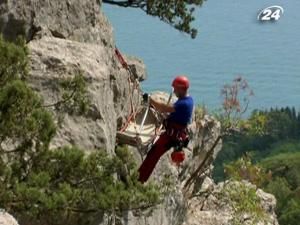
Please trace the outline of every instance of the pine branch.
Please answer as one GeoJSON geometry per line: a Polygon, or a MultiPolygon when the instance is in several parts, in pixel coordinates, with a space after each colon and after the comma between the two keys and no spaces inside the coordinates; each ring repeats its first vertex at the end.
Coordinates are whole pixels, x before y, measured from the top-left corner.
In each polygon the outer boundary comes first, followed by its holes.
{"type": "Polygon", "coordinates": [[[110,4],[110,5],[114,5],[122,7],[132,7],[136,8],[141,7],[141,4],[139,4],[143,1],[133,1],[135,0],[121,1],[107,0],[103,0],[103,3],[110,4]]]}
{"type": "Polygon", "coordinates": [[[74,96],[76,94],[77,90],[76,89],[67,97],[69,98],[66,98],[55,103],[53,103],[41,106],[44,108],[53,107],[59,106],[66,103],[71,100],[74,96]]]}

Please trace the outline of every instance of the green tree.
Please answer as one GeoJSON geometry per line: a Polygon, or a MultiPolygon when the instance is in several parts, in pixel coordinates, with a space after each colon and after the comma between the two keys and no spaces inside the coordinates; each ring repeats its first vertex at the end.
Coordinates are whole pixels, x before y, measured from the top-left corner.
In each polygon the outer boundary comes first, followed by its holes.
{"type": "Polygon", "coordinates": [[[284,137],[291,137],[292,130],[291,132],[291,130],[293,126],[293,122],[291,119],[291,118],[287,112],[279,110],[275,110],[277,111],[267,113],[267,121],[266,126],[267,132],[274,140],[286,138],[284,137]]]}
{"type": "Polygon", "coordinates": [[[0,198],[1,206],[8,210],[17,217],[20,222],[24,224],[30,222],[30,224],[91,224],[101,214],[105,213],[112,216],[118,215],[124,210],[139,210],[153,206],[159,201],[159,196],[158,187],[151,185],[142,185],[137,179],[136,166],[128,150],[124,148],[119,148],[115,157],[111,157],[104,151],[98,151],[89,155],[84,154],[82,150],[75,148],[64,147],[56,150],[46,151],[37,155],[38,160],[35,160],[25,178],[20,179],[21,167],[19,161],[14,161],[6,165],[6,171],[2,176],[5,181],[0,192],[0,198]],[[116,175],[123,173],[126,166],[126,172],[125,176],[126,182],[116,179],[116,175]]]}
{"type": "Polygon", "coordinates": [[[205,0],[119,0],[121,1],[115,0],[104,0],[101,2],[105,3],[125,7],[129,7],[138,8],[144,11],[148,15],[152,16],[157,17],[162,21],[170,25],[176,29],[180,31],[184,32],[188,34],[193,38],[195,38],[197,34],[197,29],[191,27],[191,23],[195,20],[194,15],[195,9],[201,6],[205,0]]]}
{"type": "Polygon", "coordinates": [[[287,150],[283,153],[271,156],[262,160],[260,164],[265,168],[272,171],[272,175],[274,179],[264,188],[268,191],[276,196],[277,202],[277,207],[276,212],[278,216],[280,224],[287,224],[294,225],[298,224],[299,216],[299,205],[300,199],[299,195],[300,179],[299,173],[300,167],[300,155],[298,150],[293,148],[292,148],[294,152],[287,152],[287,150]]]}
{"type": "Polygon", "coordinates": [[[222,163],[226,162],[225,171],[229,176],[240,179],[246,179],[252,182],[257,183],[266,191],[272,193],[277,199],[276,213],[281,224],[288,224],[292,225],[297,224],[299,213],[297,207],[300,200],[300,177],[299,173],[300,167],[299,148],[299,127],[296,126],[299,120],[299,116],[294,108],[284,107],[286,108],[273,108],[264,111],[258,110],[253,111],[250,117],[246,120],[242,121],[242,127],[243,132],[232,136],[227,136],[224,140],[223,149],[218,156],[216,162],[216,168],[214,176],[220,180],[225,178],[222,175],[222,163]],[[257,164],[252,164],[247,158],[237,159],[246,152],[250,152],[257,164]],[[267,180],[261,180],[261,175],[265,173],[266,170],[267,180]]]}
{"type": "Polygon", "coordinates": [[[65,79],[60,81],[59,84],[59,92],[60,96],[58,101],[53,103],[43,105],[43,107],[47,108],[52,107],[58,112],[65,113],[67,113],[71,115],[80,115],[87,114],[89,107],[90,103],[90,99],[88,97],[87,86],[85,80],[81,71],[79,71],[73,76],[75,77],[65,79]]]}
{"type": "Polygon", "coordinates": [[[277,155],[266,158],[265,159],[261,161],[261,165],[268,170],[272,171],[273,176],[276,176],[285,177],[292,189],[296,189],[300,184],[300,177],[299,173],[300,167],[300,155],[299,151],[295,152],[281,153],[277,155]]]}
{"type": "Polygon", "coordinates": [[[20,39],[15,43],[5,42],[1,36],[0,39],[0,76],[0,149],[0,153],[7,161],[12,160],[19,160],[23,169],[22,176],[26,176],[27,170],[30,166],[30,162],[33,160],[32,153],[46,149],[51,139],[55,133],[55,126],[50,113],[45,110],[42,106],[42,100],[31,88],[26,85],[25,80],[26,76],[28,76],[28,51],[24,41],[20,39]]]}
{"type": "Polygon", "coordinates": [[[224,175],[222,171],[222,167],[224,163],[229,163],[230,161],[234,161],[241,157],[245,153],[250,151],[253,155],[253,159],[258,160],[272,154],[276,154],[280,152],[287,152],[296,151],[297,147],[297,138],[300,130],[297,126],[298,120],[295,109],[286,107],[287,108],[264,110],[266,111],[255,110],[251,113],[250,117],[244,120],[240,120],[240,128],[242,132],[236,133],[233,135],[228,136],[223,139],[223,149],[218,155],[215,161],[215,166],[214,177],[219,180],[224,179],[224,175]]]}
{"type": "MultiPolygon", "coordinates": [[[[38,150],[44,144],[46,148],[55,132],[55,126],[49,113],[41,107],[41,100],[22,80],[15,80],[3,86],[0,92],[0,132],[1,134],[0,145],[8,141],[14,143],[14,148],[9,151],[25,151],[29,148],[30,150],[33,145],[37,146],[34,150],[38,150]]],[[[7,155],[9,152],[8,148],[6,148],[7,155]]],[[[4,147],[0,149],[4,152],[4,147]]]]}
{"type": "Polygon", "coordinates": [[[16,41],[16,43],[12,43],[4,41],[3,37],[0,35],[0,88],[8,82],[17,79],[25,79],[25,78],[28,74],[28,57],[27,59],[28,50],[26,46],[25,41],[19,37],[16,41]]]}
{"type": "Polygon", "coordinates": [[[267,173],[262,167],[253,164],[249,155],[246,155],[235,161],[225,165],[224,167],[225,173],[228,177],[237,180],[246,180],[254,184],[258,187],[262,187],[265,184],[271,179],[271,173],[267,173]]]}
{"type": "Polygon", "coordinates": [[[275,177],[275,179],[269,182],[265,188],[266,191],[273,194],[276,198],[277,201],[276,206],[276,212],[279,214],[284,209],[286,204],[290,198],[292,193],[291,187],[290,186],[284,177],[275,177]]]}
{"type": "Polygon", "coordinates": [[[298,225],[300,220],[300,200],[291,199],[283,210],[282,214],[283,215],[279,217],[279,223],[285,225],[298,225]]]}

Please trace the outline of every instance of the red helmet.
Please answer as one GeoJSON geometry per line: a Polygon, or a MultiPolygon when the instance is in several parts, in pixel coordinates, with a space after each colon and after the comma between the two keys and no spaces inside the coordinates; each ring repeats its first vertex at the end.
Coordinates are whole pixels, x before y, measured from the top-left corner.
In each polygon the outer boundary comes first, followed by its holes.
{"type": "Polygon", "coordinates": [[[171,158],[174,163],[178,165],[182,162],[183,162],[185,158],[185,154],[183,150],[179,151],[174,150],[171,154],[171,158]]]}
{"type": "Polygon", "coordinates": [[[187,77],[182,75],[183,76],[178,76],[173,80],[172,85],[175,88],[181,88],[188,89],[189,87],[189,81],[187,77]]]}

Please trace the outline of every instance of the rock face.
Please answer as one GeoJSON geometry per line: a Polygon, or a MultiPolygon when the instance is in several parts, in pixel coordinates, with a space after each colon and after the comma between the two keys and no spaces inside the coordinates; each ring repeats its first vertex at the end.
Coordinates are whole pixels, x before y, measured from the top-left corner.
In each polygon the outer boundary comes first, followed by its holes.
{"type": "Polygon", "coordinates": [[[45,35],[82,42],[95,43],[102,45],[112,46],[114,42],[113,41],[112,29],[101,10],[101,1],[99,0],[84,1],[72,0],[55,1],[29,0],[15,1],[9,0],[0,2],[0,30],[4,37],[8,39],[14,39],[19,35],[23,35],[29,41],[38,36],[43,36],[45,35]]]}
{"type": "Polygon", "coordinates": [[[130,110],[130,99],[128,98],[134,90],[135,97],[138,93],[139,89],[133,89],[132,85],[128,81],[128,72],[124,69],[119,67],[114,54],[114,49],[90,43],[84,43],[51,37],[44,37],[40,39],[30,41],[29,46],[31,54],[31,69],[30,84],[45,98],[45,105],[58,102],[61,95],[58,86],[59,82],[65,79],[74,77],[80,71],[83,75],[87,84],[88,97],[91,103],[88,113],[84,116],[80,116],[64,114],[62,123],[57,135],[52,142],[52,146],[56,147],[68,144],[75,144],[87,150],[103,148],[109,151],[113,151],[116,141],[117,122],[119,118],[124,118],[130,110]]]}
{"type": "MultiPolygon", "coordinates": [[[[240,183],[238,182],[228,181],[224,183],[214,184],[212,180],[208,178],[206,178],[203,184],[202,188],[199,192],[197,197],[193,198],[188,201],[188,210],[186,220],[182,225],[225,225],[243,224],[250,225],[254,224],[259,225],[278,225],[275,213],[276,200],[273,195],[264,192],[260,189],[258,189],[253,185],[245,181],[240,183]],[[256,190],[256,193],[260,202],[261,215],[252,214],[251,210],[240,212],[237,210],[240,206],[235,202],[236,200],[229,198],[237,189],[237,193],[233,196],[239,195],[238,191],[243,190],[240,192],[247,190],[256,190]]],[[[242,202],[248,201],[245,196],[244,200],[241,193],[239,201],[242,202]]]]}
{"type": "MultiPolygon", "coordinates": [[[[48,1],[42,0],[27,0],[19,1],[7,0],[0,3],[0,30],[6,39],[14,39],[21,34],[25,36],[30,50],[30,84],[44,99],[45,105],[50,105],[59,101],[61,97],[60,83],[66,79],[72,78],[78,73],[82,74],[87,84],[87,94],[90,101],[90,106],[86,115],[75,115],[67,113],[60,114],[55,108],[49,106],[59,125],[57,134],[51,143],[51,147],[59,147],[65,145],[76,145],[86,150],[104,149],[112,155],[116,144],[116,132],[131,111],[131,105],[136,106],[140,103],[140,88],[137,82],[146,79],[145,65],[139,59],[123,56],[130,66],[130,72],[122,67],[116,56],[112,32],[112,28],[101,11],[101,1],[57,0],[48,1]]],[[[173,184],[163,202],[156,207],[151,209],[151,213],[146,210],[140,216],[131,211],[123,213],[119,220],[119,224],[159,225],[230,224],[235,212],[229,207],[222,206],[222,199],[218,199],[222,185],[216,185],[207,178],[211,175],[212,163],[221,148],[220,131],[220,123],[210,116],[204,114],[197,122],[192,124],[190,128],[193,140],[186,151],[187,159],[184,164],[178,167],[170,163],[170,151],[162,157],[150,179],[160,182],[168,175],[173,184]]],[[[274,209],[275,202],[273,197],[258,190],[257,194],[264,204],[263,208],[270,216],[270,224],[277,225],[274,209]]],[[[168,95],[156,96],[163,101],[167,101],[168,95]]],[[[7,214],[0,214],[0,225],[2,217],[11,218],[7,214]]],[[[109,224],[104,218],[102,225],[109,224]]]]}
{"type": "Polygon", "coordinates": [[[0,223],[2,225],[18,225],[18,223],[11,215],[4,211],[3,210],[2,212],[0,208],[0,223]]]}

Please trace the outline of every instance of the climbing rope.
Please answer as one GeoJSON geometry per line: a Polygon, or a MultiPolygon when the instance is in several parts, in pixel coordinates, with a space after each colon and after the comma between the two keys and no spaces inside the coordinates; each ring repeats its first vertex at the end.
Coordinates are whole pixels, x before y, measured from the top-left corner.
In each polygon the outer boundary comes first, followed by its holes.
{"type": "MultiPolygon", "coordinates": [[[[115,54],[118,60],[122,66],[128,73],[128,80],[130,96],[129,95],[130,107],[130,112],[125,122],[119,131],[124,132],[128,126],[131,121],[133,121],[135,132],[136,133],[135,140],[135,145],[140,154],[142,160],[143,160],[143,156],[148,152],[150,146],[152,146],[157,140],[163,128],[163,125],[161,121],[160,125],[156,125],[155,131],[155,135],[154,136],[148,144],[147,146],[143,146],[142,139],[140,138],[146,117],[147,117],[150,110],[150,102],[148,102],[147,108],[143,117],[140,129],[137,129],[136,124],[136,115],[138,111],[137,109],[138,107],[133,105],[133,98],[135,89],[137,89],[139,84],[137,79],[135,78],[131,68],[127,63],[120,52],[116,47],[115,50],[115,54]]],[[[170,102],[172,97],[173,89],[172,90],[168,99],[167,104],[171,103],[170,102]]],[[[139,103],[139,101],[136,102],[139,103]]],[[[140,94],[139,97],[141,96],[140,94]]]]}
{"type": "MultiPolygon", "coordinates": [[[[124,132],[128,126],[131,121],[133,121],[135,132],[136,134],[135,139],[136,147],[140,155],[142,160],[143,160],[143,154],[144,156],[142,142],[140,137],[141,129],[138,130],[136,124],[136,115],[138,111],[138,109],[137,111],[138,106],[134,106],[133,102],[133,98],[135,89],[138,89],[138,84],[139,84],[137,79],[132,80],[133,77],[134,79],[134,75],[132,71],[130,65],[129,67],[127,63],[120,52],[116,47],[115,50],[115,54],[118,60],[121,64],[123,68],[127,71],[129,76],[128,77],[129,90],[130,94],[129,96],[130,106],[130,112],[123,126],[121,127],[120,132],[124,132]],[[131,86],[132,84],[132,88],[131,90],[131,86]]],[[[147,116],[147,110],[148,112],[150,106],[148,106],[145,115],[145,117],[147,116]]],[[[139,100],[138,98],[137,104],[139,104],[139,100]]],[[[144,120],[147,118],[142,119],[144,120]]]]}
{"type": "MultiPolygon", "coordinates": [[[[123,68],[127,71],[129,76],[128,77],[129,90],[130,112],[123,126],[121,127],[120,132],[123,132],[127,127],[132,120],[135,121],[135,117],[137,112],[137,106],[134,106],[133,101],[134,92],[137,88],[138,90],[138,85],[139,83],[137,79],[132,80],[133,77],[134,79],[134,74],[132,71],[131,67],[129,66],[120,52],[116,46],[115,49],[115,54],[118,60],[121,64],[123,68]],[[131,87],[132,85],[132,89],[131,87]]],[[[138,103],[140,102],[138,101],[137,101],[138,103]]],[[[135,128],[136,130],[136,125],[135,128]]]]}

